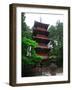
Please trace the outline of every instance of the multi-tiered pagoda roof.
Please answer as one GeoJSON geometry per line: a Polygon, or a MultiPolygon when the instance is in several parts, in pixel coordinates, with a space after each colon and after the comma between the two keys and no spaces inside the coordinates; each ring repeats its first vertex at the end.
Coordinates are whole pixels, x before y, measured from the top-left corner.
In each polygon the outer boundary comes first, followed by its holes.
{"type": "Polygon", "coordinates": [[[33,28],[33,38],[38,44],[38,45],[36,49],[37,54],[44,57],[44,59],[47,59],[48,61],[48,50],[49,52],[48,44],[50,41],[48,37],[49,34],[48,29],[49,24],[45,24],[40,22],[35,21],[33,28]]]}

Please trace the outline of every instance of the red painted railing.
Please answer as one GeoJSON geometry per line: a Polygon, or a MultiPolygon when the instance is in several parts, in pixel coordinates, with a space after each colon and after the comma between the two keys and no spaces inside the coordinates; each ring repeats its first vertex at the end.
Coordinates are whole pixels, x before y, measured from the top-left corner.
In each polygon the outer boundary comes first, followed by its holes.
{"type": "Polygon", "coordinates": [[[39,49],[40,48],[48,49],[48,46],[44,45],[38,45],[39,49]]]}
{"type": "Polygon", "coordinates": [[[43,35],[38,34],[34,37],[37,38],[48,40],[48,37],[44,35],[43,35]]]}
{"type": "Polygon", "coordinates": [[[39,52],[36,54],[43,56],[48,56],[48,54],[43,52],[39,52]]]}
{"type": "Polygon", "coordinates": [[[47,31],[47,30],[43,28],[37,27],[37,30],[47,31]]]}

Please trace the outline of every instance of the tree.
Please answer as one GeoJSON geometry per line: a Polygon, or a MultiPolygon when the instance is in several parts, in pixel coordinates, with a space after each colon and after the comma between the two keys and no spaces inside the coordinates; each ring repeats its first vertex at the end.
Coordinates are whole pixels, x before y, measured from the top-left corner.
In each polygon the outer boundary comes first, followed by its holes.
{"type": "Polygon", "coordinates": [[[33,65],[34,63],[34,65],[38,63],[38,61],[39,63],[41,59],[42,61],[42,57],[36,54],[35,49],[37,47],[38,43],[36,41],[32,40],[32,31],[29,27],[29,25],[28,27],[25,21],[25,17],[26,18],[24,13],[22,13],[22,62],[25,64],[29,64],[33,65]],[[27,54],[28,51],[29,54],[27,54]],[[30,49],[31,47],[31,51],[30,49]]]}
{"type": "Polygon", "coordinates": [[[57,41],[58,45],[62,46],[63,44],[63,23],[62,23],[59,21],[57,21],[56,26],[53,26],[53,25],[49,28],[49,32],[50,32],[49,36],[53,41],[57,41]]]}
{"type": "Polygon", "coordinates": [[[30,76],[31,75],[32,76],[34,74],[32,70],[33,67],[37,65],[36,64],[40,63],[41,59],[42,60],[44,59],[40,56],[36,54],[35,48],[37,47],[38,43],[36,41],[32,40],[32,29],[30,29],[30,27],[26,24],[25,19],[26,18],[24,13],[22,13],[22,19],[21,17],[22,25],[22,76],[30,76]]]}
{"type": "Polygon", "coordinates": [[[36,41],[29,39],[25,37],[24,37],[22,41],[24,47],[23,49],[23,53],[22,57],[23,55],[23,60],[24,64],[33,64],[31,65],[35,64],[34,65],[39,62],[43,59],[42,56],[37,55],[34,48],[36,48],[38,44],[36,41]],[[32,54],[27,56],[27,49],[29,49],[27,48],[31,47],[31,51],[29,52],[28,50],[28,52],[32,54]]]}
{"type": "Polygon", "coordinates": [[[22,13],[22,19],[21,17],[22,21],[21,19],[22,25],[21,23],[22,27],[21,25],[22,29],[22,37],[26,37],[30,39],[32,39],[32,29],[30,29],[30,27],[26,24],[25,19],[26,18],[25,13],[22,13]]]}
{"type": "Polygon", "coordinates": [[[59,21],[57,21],[56,26],[54,26],[52,25],[49,29],[50,34],[49,35],[49,39],[50,37],[52,42],[53,48],[51,51],[49,56],[50,56],[51,59],[51,56],[53,60],[53,57],[52,56],[54,56],[54,58],[55,61],[59,67],[62,66],[63,66],[63,23],[59,21]],[[55,59],[55,57],[56,57],[56,58],[55,59]]]}

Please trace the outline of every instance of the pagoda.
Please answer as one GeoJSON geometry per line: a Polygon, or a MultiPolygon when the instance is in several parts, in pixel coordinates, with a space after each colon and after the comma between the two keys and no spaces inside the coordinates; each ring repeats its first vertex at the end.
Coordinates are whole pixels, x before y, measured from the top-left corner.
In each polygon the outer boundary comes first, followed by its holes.
{"type": "Polygon", "coordinates": [[[48,53],[50,49],[48,46],[48,44],[50,41],[48,37],[49,34],[48,29],[49,24],[42,23],[37,21],[34,22],[33,31],[33,40],[35,40],[38,44],[38,46],[34,49],[36,50],[36,54],[42,56],[43,58],[42,62],[39,63],[42,63],[48,61],[48,53]]]}

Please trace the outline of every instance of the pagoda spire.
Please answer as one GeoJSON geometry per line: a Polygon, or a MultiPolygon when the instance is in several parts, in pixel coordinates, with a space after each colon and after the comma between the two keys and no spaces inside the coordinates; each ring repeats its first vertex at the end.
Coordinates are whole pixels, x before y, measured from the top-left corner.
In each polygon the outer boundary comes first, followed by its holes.
{"type": "Polygon", "coordinates": [[[40,15],[40,22],[42,22],[42,19],[40,15]]]}

